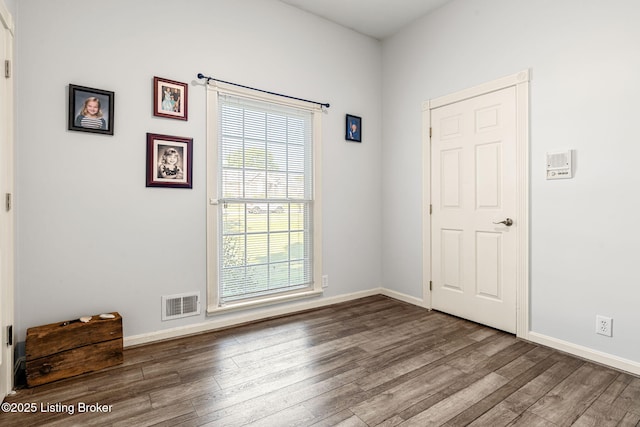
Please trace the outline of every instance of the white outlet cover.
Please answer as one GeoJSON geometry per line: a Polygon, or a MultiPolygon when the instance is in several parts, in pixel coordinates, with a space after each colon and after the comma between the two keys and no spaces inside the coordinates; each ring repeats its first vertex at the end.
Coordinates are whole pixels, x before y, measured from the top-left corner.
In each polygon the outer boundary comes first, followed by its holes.
{"type": "Polygon", "coordinates": [[[596,333],[605,336],[612,337],[612,318],[606,316],[598,315],[596,317],[596,333]]]}

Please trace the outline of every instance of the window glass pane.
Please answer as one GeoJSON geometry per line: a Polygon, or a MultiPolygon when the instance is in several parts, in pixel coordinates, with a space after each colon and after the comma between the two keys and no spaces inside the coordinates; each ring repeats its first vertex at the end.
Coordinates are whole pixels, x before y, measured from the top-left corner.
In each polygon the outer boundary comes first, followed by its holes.
{"type": "Polygon", "coordinates": [[[275,171],[287,171],[287,145],[279,143],[267,143],[267,169],[275,171]]]}
{"type": "Polygon", "coordinates": [[[305,275],[305,266],[304,262],[300,261],[292,261],[290,264],[290,277],[291,283],[296,284],[301,284],[306,283],[310,280],[305,275]]]}
{"type": "Polygon", "coordinates": [[[264,199],[266,196],[266,172],[262,171],[249,170],[245,170],[245,197],[249,199],[264,199]]]}
{"type": "Polygon", "coordinates": [[[267,203],[247,203],[247,214],[246,221],[247,227],[246,231],[250,233],[261,232],[268,232],[267,221],[267,203]]]}
{"type": "Polygon", "coordinates": [[[224,218],[223,223],[224,227],[223,232],[225,234],[232,234],[243,233],[245,229],[245,204],[227,204],[223,211],[224,218]]]}
{"type": "Polygon", "coordinates": [[[245,109],[244,112],[244,134],[245,138],[249,138],[258,139],[264,140],[266,136],[266,117],[265,113],[253,110],[245,109]]]}
{"type": "Polygon", "coordinates": [[[267,139],[272,142],[286,142],[287,136],[286,120],[286,115],[282,114],[274,114],[272,113],[267,115],[267,139]]]}
{"type": "Polygon", "coordinates": [[[247,254],[246,259],[247,265],[258,264],[266,264],[268,261],[268,241],[267,234],[250,234],[246,236],[247,244],[247,254]]]}
{"type": "Polygon", "coordinates": [[[288,120],[288,142],[291,144],[305,144],[305,137],[308,130],[306,125],[304,119],[296,117],[290,117],[288,120]]]}
{"type": "Polygon", "coordinates": [[[243,108],[238,106],[228,105],[223,105],[221,109],[221,132],[223,136],[229,136],[242,137],[243,133],[243,108]]]}
{"type": "Polygon", "coordinates": [[[267,198],[285,199],[287,196],[287,182],[286,173],[282,172],[267,172],[267,198]]]}
{"type": "Polygon", "coordinates": [[[242,198],[244,189],[243,182],[243,171],[234,169],[224,169],[222,173],[222,177],[223,185],[222,193],[224,198],[242,198]]]}
{"type": "Polygon", "coordinates": [[[238,268],[233,268],[223,269],[221,282],[222,284],[221,289],[223,294],[228,297],[232,297],[244,294],[245,272],[245,267],[240,267],[238,268]]]}
{"type": "Polygon", "coordinates": [[[305,199],[305,185],[304,175],[299,173],[292,173],[288,175],[288,198],[293,199],[305,199]]]}
{"type": "Polygon", "coordinates": [[[291,234],[290,255],[291,260],[299,260],[305,258],[305,241],[303,232],[292,232],[291,234]]]}
{"type": "Polygon", "coordinates": [[[225,235],[223,238],[224,249],[223,254],[223,268],[242,266],[245,265],[245,235],[225,235]]]}
{"type": "Polygon", "coordinates": [[[244,288],[245,295],[249,296],[253,296],[269,289],[269,265],[259,265],[247,267],[247,280],[245,290],[244,288]]]}
{"type": "Polygon", "coordinates": [[[221,145],[221,158],[223,167],[228,168],[243,168],[243,147],[242,140],[228,137],[223,137],[221,145]]]}
{"type": "Polygon", "coordinates": [[[288,170],[292,172],[296,172],[303,173],[305,170],[305,166],[304,147],[302,146],[290,145],[288,152],[288,170]]]}
{"type": "Polygon", "coordinates": [[[244,150],[244,167],[247,168],[262,170],[266,169],[266,147],[264,143],[265,142],[247,141],[246,140],[244,150]]]}
{"type": "Polygon", "coordinates": [[[276,232],[285,231],[289,230],[289,204],[271,203],[269,205],[269,230],[272,232],[276,232]]]}
{"type": "Polygon", "coordinates": [[[305,211],[304,207],[305,205],[301,203],[290,203],[290,210],[291,213],[290,218],[290,230],[303,230],[304,228],[305,211]]]}
{"type": "Polygon", "coordinates": [[[285,287],[289,285],[289,265],[288,261],[283,263],[277,263],[271,264],[270,273],[270,281],[272,289],[280,288],[285,287]]]}
{"type": "Polygon", "coordinates": [[[270,235],[269,248],[269,262],[275,262],[288,261],[289,257],[289,237],[288,233],[273,233],[270,235]]]}

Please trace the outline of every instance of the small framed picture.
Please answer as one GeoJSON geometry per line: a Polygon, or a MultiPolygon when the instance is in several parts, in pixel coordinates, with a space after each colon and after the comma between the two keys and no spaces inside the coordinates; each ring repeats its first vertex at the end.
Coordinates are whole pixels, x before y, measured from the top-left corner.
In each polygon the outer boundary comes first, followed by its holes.
{"type": "Polygon", "coordinates": [[[114,92],[70,84],[69,85],[69,99],[68,130],[114,135],[114,92]]]}
{"type": "Polygon", "coordinates": [[[155,116],[170,118],[181,120],[188,120],[188,84],[157,77],[154,77],[154,105],[153,110],[155,116]]]}
{"type": "Polygon", "coordinates": [[[361,130],[362,122],[362,118],[357,116],[346,114],[346,128],[345,139],[348,141],[361,142],[362,128],[361,130]]]}
{"type": "Polygon", "coordinates": [[[193,139],[189,138],[149,133],[147,133],[147,172],[146,187],[159,187],[192,188],[192,163],[193,139]]]}

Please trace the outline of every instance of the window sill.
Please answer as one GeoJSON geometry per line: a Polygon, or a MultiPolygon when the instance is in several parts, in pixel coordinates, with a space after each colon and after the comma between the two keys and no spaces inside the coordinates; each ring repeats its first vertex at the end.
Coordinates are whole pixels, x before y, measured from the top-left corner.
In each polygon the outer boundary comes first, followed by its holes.
{"type": "Polygon", "coordinates": [[[318,290],[313,290],[297,293],[283,295],[272,297],[267,297],[255,300],[230,303],[223,306],[208,306],[206,316],[213,316],[229,312],[245,310],[281,303],[296,300],[308,298],[318,297],[323,295],[323,289],[318,290]]]}

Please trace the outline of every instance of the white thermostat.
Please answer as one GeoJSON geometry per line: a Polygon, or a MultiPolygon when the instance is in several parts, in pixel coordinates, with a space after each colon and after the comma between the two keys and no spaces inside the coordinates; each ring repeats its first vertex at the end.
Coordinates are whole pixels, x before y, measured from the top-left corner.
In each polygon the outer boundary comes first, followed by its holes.
{"type": "Polygon", "coordinates": [[[564,150],[566,151],[553,152],[547,153],[547,163],[546,176],[548,180],[555,179],[565,179],[572,178],[572,158],[573,150],[564,150]]]}

